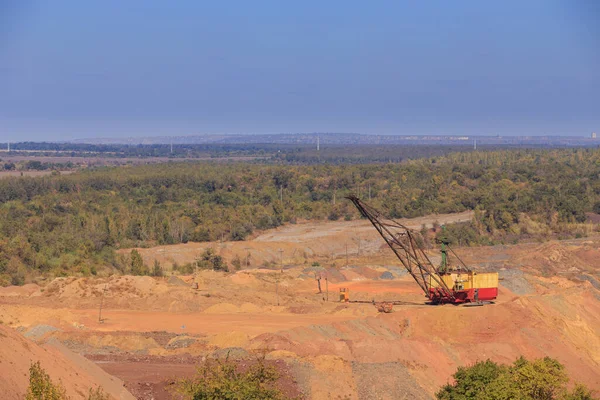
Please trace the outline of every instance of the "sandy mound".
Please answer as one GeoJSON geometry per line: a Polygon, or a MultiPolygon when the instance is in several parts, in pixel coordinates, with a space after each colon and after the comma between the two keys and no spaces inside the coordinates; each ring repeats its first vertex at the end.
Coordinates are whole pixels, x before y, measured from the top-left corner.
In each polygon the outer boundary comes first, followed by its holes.
{"type": "Polygon", "coordinates": [[[154,348],[160,347],[154,339],[143,337],[139,335],[105,335],[99,336],[93,335],[85,342],[95,348],[117,348],[123,351],[128,351],[133,352],[138,351],[142,351],[154,348]]]}
{"type": "Polygon", "coordinates": [[[189,286],[187,283],[178,277],[176,276],[171,276],[167,281],[169,285],[182,286],[189,286]]]}
{"type": "Polygon", "coordinates": [[[364,277],[370,279],[378,279],[381,274],[381,272],[379,272],[371,268],[362,266],[363,267],[358,267],[353,271],[364,277]]]}
{"type": "Polygon", "coordinates": [[[221,304],[216,304],[209,307],[205,310],[204,309],[204,313],[213,314],[225,314],[238,313],[240,310],[240,308],[232,304],[228,303],[219,303],[221,304]]]}
{"type": "Polygon", "coordinates": [[[232,283],[239,285],[255,285],[258,283],[258,279],[252,274],[247,272],[241,271],[233,275],[232,275],[230,279],[232,283]]]}
{"type": "Polygon", "coordinates": [[[342,270],[341,272],[347,281],[358,281],[365,280],[365,277],[358,273],[354,271],[348,270],[342,270]]]}
{"type": "Polygon", "coordinates": [[[9,297],[19,297],[30,296],[39,291],[40,287],[35,284],[28,284],[21,286],[16,286],[0,287],[0,296],[9,297]]]}
{"type": "Polygon", "coordinates": [[[257,313],[262,311],[262,308],[252,303],[244,303],[240,306],[240,310],[241,312],[250,313],[257,313]]]}
{"type": "Polygon", "coordinates": [[[215,335],[208,340],[208,344],[219,348],[242,347],[246,347],[249,342],[249,336],[243,332],[235,331],[230,332],[217,335],[215,335]]]}
{"type": "Polygon", "coordinates": [[[2,390],[2,399],[24,399],[29,382],[29,366],[38,360],[54,382],[61,381],[69,396],[74,399],[83,398],[90,388],[101,386],[104,390],[116,399],[136,399],[124,389],[122,381],[107,374],[94,364],[80,356],[71,352],[59,344],[48,344],[41,346],[26,339],[16,332],[4,326],[0,326],[0,374],[0,386],[2,390]]]}

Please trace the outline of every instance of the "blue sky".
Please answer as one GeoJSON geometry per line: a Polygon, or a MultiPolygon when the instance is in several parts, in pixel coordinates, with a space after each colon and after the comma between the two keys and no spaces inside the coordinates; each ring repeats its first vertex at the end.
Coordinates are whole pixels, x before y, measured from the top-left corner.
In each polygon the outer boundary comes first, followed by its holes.
{"type": "Polygon", "coordinates": [[[382,134],[475,134],[527,135],[552,134],[588,135],[600,129],[600,2],[592,0],[465,1],[383,1],[198,1],[106,0],[100,1],[0,0],[0,140],[50,140],[89,137],[176,135],[211,133],[347,132],[382,134]]]}

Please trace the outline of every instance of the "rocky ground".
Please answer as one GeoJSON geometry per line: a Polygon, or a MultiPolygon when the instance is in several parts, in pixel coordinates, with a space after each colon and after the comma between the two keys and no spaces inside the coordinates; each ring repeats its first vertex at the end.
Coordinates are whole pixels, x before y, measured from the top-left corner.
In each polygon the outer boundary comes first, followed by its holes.
{"type": "MultiPolygon", "coordinates": [[[[498,270],[501,277],[500,295],[495,304],[480,307],[428,306],[419,288],[362,222],[334,223],[298,225],[269,232],[248,242],[213,244],[227,258],[245,255],[251,247],[255,265],[233,273],[201,271],[196,276],[63,278],[35,285],[0,289],[0,320],[13,339],[36,346],[62,346],[67,353],[83,355],[85,361],[122,380],[127,390],[139,399],[168,399],[175,379],[194,375],[196,365],[208,357],[229,357],[246,364],[261,355],[282,373],[282,387],[288,395],[319,399],[430,399],[439,387],[447,382],[457,367],[486,359],[509,363],[522,354],[527,357],[552,356],[564,363],[574,379],[600,390],[600,264],[599,238],[504,246],[455,249],[468,264],[481,271],[498,270]],[[381,314],[369,303],[339,303],[339,288],[349,288],[351,300],[366,301],[401,300],[392,314],[381,314]],[[284,250],[283,271],[268,260],[280,257],[279,248],[284,250]],[[293,248],[303,248],[307,255],[295,259],[293,248]],[[357,232],[361,237],[361,253],[352,239],[357,232]],[[345,241],[355,244],[346,261],[345,241]],[[322,293],[318,293],[316,276],[321,276],[322,293]]],[[[165,265],[174,253],[179,263],[194,259],[194,252],[181,252],[181,245],[143,250],[144,259],[160,254],[165,265]]],[[[24,378],[9,374],[5,384],[22,390],[24,378]]],[[[0,376],[13,367],[9,361],[1,360],[0,376]]],[[[47,368],[64,377],[63,368],[47,362],[47,368]]],[[[435,219],[413,221],[417,228],[435,219]]],[[[85,384],[93,383],[98,369],[85,384]]]]}

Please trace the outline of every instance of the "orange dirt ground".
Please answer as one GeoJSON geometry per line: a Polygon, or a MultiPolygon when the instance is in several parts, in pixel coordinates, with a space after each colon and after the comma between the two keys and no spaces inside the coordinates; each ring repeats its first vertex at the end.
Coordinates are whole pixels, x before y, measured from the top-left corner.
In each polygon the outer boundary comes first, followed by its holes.
{"type": "MultiPolygon", "coordinates": [[[[169,398],[168,387],[174,376],[191,376],[195,364],[208,356],[246,359],[256,353],[263,354],[283,372],[287,393],[303,393],[306,398],[393,399],[400,398],[431,399],[436,390],[449,380],[456,367],[487,359],[509,363],[519,356],[533,357],[552,356],[564,363],[574,379],[600,391],[600,237],[509,246],[454,249],[467,264],[480,271],[498,271],[502,280],[497,302],[482,307],[428,306],[418,286],[407,276],[373,229],[363,221],[295,224],[271,231],[245,242],[164,246],[140,250],[148,265],[157,257],[163,264],[192,262],[201,250],[210,245],[227,260],[250,253],[250,268],[228,274],[202,270],[194,276],[63,278],[37,285],[0,288],[0,321],[39,343],[60,343],[123,380],[127,389],[139,398],[169,398]],[[389,314],[380,313],[369,303],[339,303],[339,288],[349,288],[351,301],[404,301],[389,314]],[[321,276],[322,293],[317,293],[316,274],[321,276]],[[279,271],[281,261],[279,249],[283,249],[283,272],[279,271]],[[99,323],[99,304],[103,301],[102,319],[99,323]]],[[[423,224],[470,219],[469,214],[422,218],[404,222],[417,229],[423,224]]],[[[440,259],[432,250],[432,259],[440,259]]]]}
{"type": "Polygon", "coordinates": [[[2,391],[2,398],[8,400],[22,400],[25,396],[29,382],[29,367],[34,362],[39,361],[49,374],[55,383],[61,383],[65,388],[69,396],[73,398],[82,398],[87,395],[90,388],[102,387],[105,392],[117,399],[135,399],[123,387],[123,382],[105,372],[93,363],[72,352],[59,343],[51,343],[40,345],[32,342],[8,327],[0,326],[0,384],[2,391]]]}

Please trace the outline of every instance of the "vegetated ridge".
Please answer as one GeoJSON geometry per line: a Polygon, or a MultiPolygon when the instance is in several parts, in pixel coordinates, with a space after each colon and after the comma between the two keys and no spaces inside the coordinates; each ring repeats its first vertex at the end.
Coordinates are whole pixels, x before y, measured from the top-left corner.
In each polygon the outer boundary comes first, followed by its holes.
{"type": "Polygon", "coordinates": [[[523,237],[541,239],[556,237],[585,236],[592,225],[583,225],[587,212],[600,211],[600,150],[574,149],[568,150],[536,151],[530,150],[460,153],[397,164],[337,166],[333,165],[293,166],[235,163],[217,165],[208,163],[180,163],[88,170],[66,176],[7,178],[0,182],[0,283],[5,284],[22,284],[31,277],[42,274],[66,275],[74,273],[93,274],[105,266],[128,273],[128,266],[115,256],[115,249],[179,243],[190,241],[243,240],[255,232],[302,220],[359,219],[358,214],[343,197],[351,192],[361,196],[393,218],[475,210],[472,222],[447,228],[447,233],[451,241],[461,240],[461,246],[513,242],[523,237]]]}

